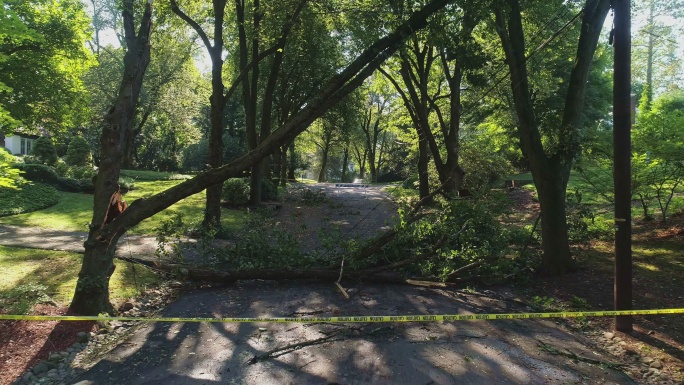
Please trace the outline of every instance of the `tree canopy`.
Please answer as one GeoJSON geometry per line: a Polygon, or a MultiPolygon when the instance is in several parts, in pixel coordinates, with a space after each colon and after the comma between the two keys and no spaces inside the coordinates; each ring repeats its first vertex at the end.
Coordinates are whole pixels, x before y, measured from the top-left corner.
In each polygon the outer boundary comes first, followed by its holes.
{"type": "Polygon", "coordinates": [[[92,56],[86,46],[90,22],[81,0],[30,0],[4,0],[0,7],[0,127],[5,133],[20,125],[34,129],[39,127],[49,132],[62,132],[84,118],[87,98],[81,79],[82,74],[92,63],[92,56]]]}

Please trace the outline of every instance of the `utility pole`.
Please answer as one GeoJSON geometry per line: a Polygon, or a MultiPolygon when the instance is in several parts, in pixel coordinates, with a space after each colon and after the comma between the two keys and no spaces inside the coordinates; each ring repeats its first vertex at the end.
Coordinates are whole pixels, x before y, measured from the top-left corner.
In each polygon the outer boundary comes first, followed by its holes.
{"type": "MultiPolygon", "coordinates": [[[[614,20],[614,76],[613,97],[614,101],[613,112],[614,125],[613,132],[614,157],[615,221],[616,228],[615,239],[615,259],[614,302],[615,310],[632,310],[632,260],[631,237],[631,105],[631,37],[630,0],[613,0],[614,20]]],[[[632,331],[632,316],[615,316],[615,330],[628,333],[632,331]]]]}

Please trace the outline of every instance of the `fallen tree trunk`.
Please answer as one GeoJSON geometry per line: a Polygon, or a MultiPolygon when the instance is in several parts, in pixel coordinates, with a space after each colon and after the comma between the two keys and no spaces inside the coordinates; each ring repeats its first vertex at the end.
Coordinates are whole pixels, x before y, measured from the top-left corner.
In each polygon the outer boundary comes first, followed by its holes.
{"type": "MultiPolygon", "coordinates": [[[[339,271],[328,269],[295,269],[291,270],[273,269],[261,269],[227,272],[193,267],[188,265],[178,264],[165,264],[132,258],[122,258],[123,260],[144,265],[149,267],[156,271],[170,274],[190,280],[212,282],[230,284],[240,280],[293,280],[316,279],[326,281],[336,281],[339,276],[339,271]]],[[[380,283],[406,283],[411,280],[396,274],[370,275],[363,271],[358,272],[351,272],[345,273],[345,279],[350,280],[369,280],[380,283]]]]}
{"type": "MultiPolygon", "coordinates": [[[[120,259],[149,267],[156,271],[170,274],[194,281],[202,281],[222,283],[233,283],[239,280],[279,280],[288,279],[292,280],[303,279],[315,279],[329,281],[336,281],[340,279],[340,271],[333,269],[292,269],[288,270],[280,269],[258,269],[226,272],[180,264],[167,264],[134,258],[120,257],[120,259]]],[[[382,283],[401,283],[418,284],[419,281],[411,280],[397,274],[380,274],[431,258],[446,242],[446,238],[443,238],[430,250],[413,257],[390,264],[357,271],[344,272],[343,278],[347,280],[361,280],[382,283]]],[[[425,285],[425,281],[420,281],[425,285]]]]}

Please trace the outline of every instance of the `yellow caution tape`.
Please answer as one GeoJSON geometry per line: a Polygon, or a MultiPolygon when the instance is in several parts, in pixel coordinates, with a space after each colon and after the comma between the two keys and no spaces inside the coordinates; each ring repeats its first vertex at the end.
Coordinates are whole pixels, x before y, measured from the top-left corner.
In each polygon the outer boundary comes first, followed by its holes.
{"type": "Polygon", "coordinates": [[[95,316],[54,316],[32,315],[10,315],[0,314],[0,320],[58,321],[130,321],[153,322],[202,322],[225,323],[354,323],[377,322],[441,322],[488,320],[540,319],[549,318],[605,317],[607,316],[684,314],[684,308],[676,308],[674,309],[635,310],[605,311],[521,313],[486,314],[425,315],[370,316],[303,317],[238,317],[216,318],[164,317],[117,317],[95,316]]]}

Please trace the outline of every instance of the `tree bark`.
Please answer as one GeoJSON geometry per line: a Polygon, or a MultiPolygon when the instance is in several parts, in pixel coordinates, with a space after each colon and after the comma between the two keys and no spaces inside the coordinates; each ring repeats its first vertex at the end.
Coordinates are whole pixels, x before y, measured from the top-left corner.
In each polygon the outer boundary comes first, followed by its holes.
{"type": "Polygon", "coordinates": [[[130,135],[127,136],[127,142],[124,148],[123,152],[124,154],[122,162],[122,169],[134,169],[135,165],[135,154],[137,153],[135,139],[139,136],[151,113],[151,110],[146,110],[140,120],[140,121],[134,129],[132,129],[130,135]]]}
{"type": "Polygon", "coordinates": [[[567,180],[553,176],[565,173],[560,164],[550,164],[544,171],[540,171],[544,177],[534,178],[540,203],[543,258],[542,262],[541,273],[547,276],[559,276],[575,269],[575,264],[570,251],[566,215],[566,198],[567,180]]]}
{"type": "Polygon", "coordinates": [[[364,179],[365,177],[365,169],[368,150],[364,145],[364,150],[362,153],[360,149],[359,149],[357,145],[354,145],[354,151],[353,153],[357,162],[359,171],[359,179],[364,179]]]}
{"type": "Polygon", "coordinates": [[[655,4],[656,0],[650,0],[649,13],[647,20],[648,30],[647,62],[646,77],[646,99],[645,101],[646,105],[639,108],[645,111],[649,110],[653,99],[653,65],[654,55],[655,35],[653,28],[655,20],[655,4]]]}
{"type": "Polygon", "coordinates": [[[69,310],[74,313],[96,315],[100,313],[111,313],[113,308],[109,301],[109,280],[115,269],[113,259],[117,241],[126,229],[120,229],[110,234],[104,235],[102,230],[112,225],[104,223],[108,221],[115,222],[117,218],[107,218],[111,197],[119,191],[118,183],[123,155],[123,147],[128,139],[143,81],[145,71],[150,61],[150,44],[152,8],[150,2],[146,3],[138,32],[135,31],[132,0],[125,0],[123,4],[124,31],[128,49],[124,57],[124,72],[117,99],[104,118],[105,122],[100,142],[101,161],[95,183],[93,214],[88,237],[85,243],[85,252],[74,295],[69,310]]]}
{"type": "Polygon", "coordinates": [[[284,160],[282,152],[284,148],[278,147],[275,152],[272,156],[273,162],[273,173],[272,178],[276,187],[280,186],[283,178],[282,177],[283,174],[282,171],[285,166],[284,160]]]}
{"type": "Polygon", "coordinates": [[[287,159],[288,161],[287,153],[289,145],[285,145],[281,147],[280,156],[280,168],[278,172],[279,181],[279,185],[283,187],[283,188],[287,187],[287,180],[288,164],[287,159]]]}
{"type": "Polygon", "coordinates": [[[329,143],[325,143],[325,144],[321,149],[322,154],[321,159],[321,167],[319,172],[318,181],[319,183],[323,183],[327,181],[326,172],[328,160],[330,145],[329,147],[329,143]]]}
{"type": "MultiPolygon", "coordinates": [[[[429,163],[429,158],[427,141],[423,136],[421,131],[418,131],[419,151],[418,166],[419,194],[421,200],[430,197],[429,177],[429,173],[428,169],[429,163]]],[[[432,202],[432,197],[428,199],[432,202]]]]}
{"type": "Polygon", "coordinates": [[[507,0],[507,17],[502,6],[494,9],[497,28],[511,76],[511,88],[518,124],[518,130],[522,151],[529,161],[531,171],[537,190],[540,202],[542,223],[542,273],[552,276],[561,275],[573,269],[574,264],[569,248],[565,207],[566,189],[572,162],[579,149],[579,131],[584,103],[588,75],[602,25],[609,8],[610,0],[587,0],[584,10],[581,29],[574,66],[570,76],[564,107],[561,126],[557,128],[560,140],[565,145],[553,154],[548,155],[545,151],[530,91],[526,64],[527,60],[520,5],[518,0],[507,0]]]}
{"type": "Polygon", "coordinates": [[[349,162],[349,151],[348,147],[345,147],[343,151],[343,158],[342,167],[341,178],[341,182],[344,183],[348,182],[347,175],[347,170],[349,162]]]}
{"type": "MultiPolygon", "coordinates": [[[[171,0],[171,10],[193,28],[203,42],[209,54],[212,64],[211,80],[212,88],[212,93],[210,97],[210,118],[211,128],[209,136],[209,157],[206,161],[212,169],[221,168],[223,159],[223,115],[226,101],[228,97],[224,95],[224,86],[222,78],[223,62],[222,56],[224,47],[223,32],[223,24],[227,0],[213,0],[214,25],[213,38],[213,45],[201,26],[180,10],[175,0],[171,0]]],[[[202,226],[208,229],[218,229],[221,225],[221,200],[222,184],[216,183],[206,187],[206,200],[204,216],[202,226]]]]}
{"type": "Polygon", "coordinates": [[[109,224],[102,226],[111,195],[116,192],[121,160],[121,133],[130,128],[130,123],[146,66],[149,61],[149,41],[151,10],[149,3],[143,16],[140,30],[136,36],[133,30],[132,0],[126,0],[125,32],[132,41],[126,54],[124,75],[117,102],[106,117],[108,124],[103,130],[101,142],[101,165],[95,185],[94,211],[81,271],[71,306],[72,313],[86,315],[95,315],[113,310],[108,300],[108,287],[113,265],[113,254],[118,240],[125,232],[139,223],[179,201],[232,177],[240,176],[245,170],[273,152],[275,148],[290,142],[316,119],[359,87],[389,57],[395,52],[405,39],[417,30],[425,27],[429,16],[442,9],[450,0],[434,0],[412,15],[394,31],[372,44],[345,68],[326,82],[319,93],[286,123],[276,130],[255,149],[242,157],[218,168],[208,170],[153,196],[136,200],[122,213],[109,224]]]}

